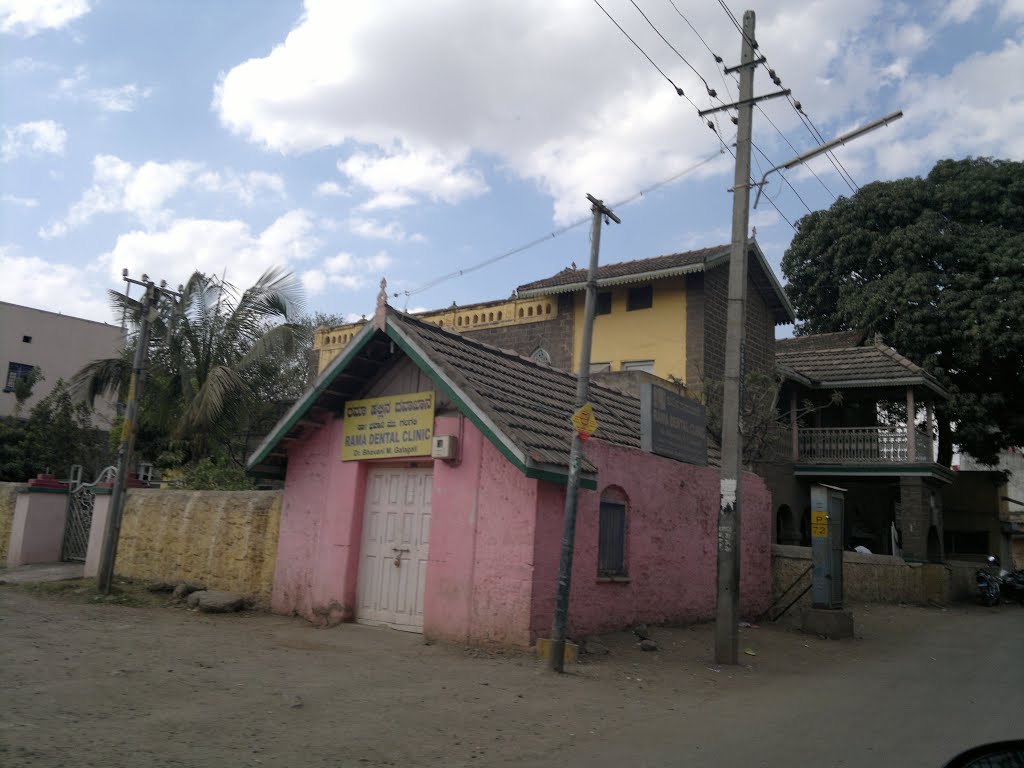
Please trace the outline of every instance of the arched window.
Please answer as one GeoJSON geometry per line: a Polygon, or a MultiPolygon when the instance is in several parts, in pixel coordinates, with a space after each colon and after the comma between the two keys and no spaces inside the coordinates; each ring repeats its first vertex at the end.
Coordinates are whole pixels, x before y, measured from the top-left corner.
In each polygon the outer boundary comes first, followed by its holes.
{"type": "Polygon", "coordinates": [[[547,365],[551,365],[551,355],[542,347],[538,347],[531,354],[530,358],[535,362],[547,365]]]}
{"type": "Polygon", "coordinates": [[[607,486],[601,494],[599,516],[598,577],[621,577],[627,575],[626,549],[628,497],[623,489],[617,486],[607,486]]]}
{"type": "Polygon", "coordinates": [[[524,315],[524,311],[523,308],[519,308],[518,313],[518,315],[521,319],[524,315]]]}
{"type": "Polygon", "coordinates": [[[489,322],[493,322],[494,320],[494,313],[492,312],[488,314],[488,320],[489,322]]]}
{"type": "Polygon", "coordinates": [[[534,310],[533,306],[529,306],[531,307],[528,307],[527,312],[528,316],[531,317],[534,315],[534,310]]]}
{"type": "Polygon", "coordinates": [[[550,316],[551,312],[551,304],[546,304],[545,307],[545,314],[550,316]]]}
{"type": "Polygon", "coordinates": [[[500,311],[498,311],[497,316],[497,320],[500,321],[502,320],[502,312],[500,311]]]}
{"type": "Polygon", "coordinates": [[[463,322],[463,317],[459,316],[456,321],[457,326],[462,326],[463,322]]]}

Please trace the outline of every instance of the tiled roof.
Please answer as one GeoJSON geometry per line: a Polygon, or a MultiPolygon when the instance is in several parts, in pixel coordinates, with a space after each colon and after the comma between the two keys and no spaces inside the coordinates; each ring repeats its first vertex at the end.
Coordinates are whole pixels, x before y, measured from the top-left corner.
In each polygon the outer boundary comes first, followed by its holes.
{"type": "MultiPolygon", "coordinates": [[[[731,245],[725,244],[696,250],[599,266],[597,277],[599,287],[629,284],[701,272],[729,264],[731,245]]],[[[748,244],[750,275],[758,290],[768,302],[775,324],[792,323],[796,317],[786,294],[755,240],[751,239],[748,244]]],[[[517,288],[517,295],[524,297],[555,293],[566,293],[584,290],[588,270],[568,268],[550,277],[522,285],[517,288]]]]}
{"type": "MultiPolygon", "coordinates": [[[[575,410],[577,376],[559,369],[538,364],[513,352],[502,350],[462,335],[445,330],[390,309],[387,323],[398,327],[426,354],[430,363],[444,372],[502,432],[510,438],[533,463],[566,468],[573,432],[570,419],[575,410]]],[[[639,402],[636,398],[599,385],[591,384],[590,398],[599,427],[594,437],[619,445],[640,448],[639,402]]],[[[582,471],[591,472],[596,469],[584,459],[582,471]]]]}
{"type": "Polygon", "coordinates": [[[817,388],[848,388],[911,385],[924,386],[945,397],[949,395],[935,378],[877,337],[873,342],[864,344],[864,333],[856,331],[828,333],[777,341],[776,346],[776,364],[781,371],[801,377],[817,388]]]}
{"type": "MultiPolygon", "coordinates": [[[[704,265],[707,260],[728,255],[730,246],[726,244],[703,249],[599,266],[597,280],[603,281],[632,276],[640,276],[655,272],[704,265]]],[[[575,269],[567,268],[553,276],[519,286],[517,290],[521,293],[531,291],[549,289],[584,283],[587,277],[587,268],[575,269]]]]}

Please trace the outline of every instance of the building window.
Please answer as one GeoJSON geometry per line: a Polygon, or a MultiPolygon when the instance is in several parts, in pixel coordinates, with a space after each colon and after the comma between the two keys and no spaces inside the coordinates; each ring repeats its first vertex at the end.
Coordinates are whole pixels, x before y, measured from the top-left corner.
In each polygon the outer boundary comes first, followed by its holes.
{"type": "Polygon", "coordinates": [[[22,339],[23,343],[31,343],[32,341],[32,336],[28,335],[24,335],[22,339]]]}
{"type": "Polygon", "coordinates": [[[644,360],[642,361],[624,361],[622,364],[622,371],[643,371],[654,375],[655,362],[652,360],[644,360]]]}
{"type": "Polygon", "coordinates": [[[651,308],[653,305],[653,286],[647,285],[629,288],[627,298],[627,311],[633,311],[651,308]]]}
{"type": "Polygon", "coordinates": [[[26,380],[33,369],[32,365],[17,363],[9,363],[7,375],[5,382],[4,392],[9,392],[13,391],[16,383],[20,380],[26,380]]]}
{"type": "Polygon", "coordinates": [[[620,489],[608,488],[601,496],[599,516],[598,577],[626,576],[626,523],[627,501],[625,495],[620,489]]]}
{"type": "Polygon", "coordinates": [[[612,292],[608,291],[604,291],[597,294],[596,313],[598,315],[606,315],[611,313],[612,309],[612,292]]]}
{"type": "Polygon", "coordinates": [[[589,369],[591,374],[609,372],[611,369],[611,364],[608,362],[592,362],[589,369]]]}
{"type": "Polygon", "coordinates": [[[551,365],[551,358],[549,353],[542,347],[538,347],[531,353],[530,359],[537,363],[548,365],[551,365]]]}

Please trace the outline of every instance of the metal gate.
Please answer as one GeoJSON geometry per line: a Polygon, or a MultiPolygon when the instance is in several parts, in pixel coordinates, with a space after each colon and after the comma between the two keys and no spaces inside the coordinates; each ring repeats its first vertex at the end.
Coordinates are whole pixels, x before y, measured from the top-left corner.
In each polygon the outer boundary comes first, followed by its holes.
{"type": "Polygon", "coordinates": [[[110,466],[101,471],[92,483],[82,483],[82,465],[73,465],[71,470],[66,518],[61,557],[62,561],[85,561],[87,552],[95,498],[95,489],[98,484],[107,482],[117,475],[116,467],[110,466]]]}

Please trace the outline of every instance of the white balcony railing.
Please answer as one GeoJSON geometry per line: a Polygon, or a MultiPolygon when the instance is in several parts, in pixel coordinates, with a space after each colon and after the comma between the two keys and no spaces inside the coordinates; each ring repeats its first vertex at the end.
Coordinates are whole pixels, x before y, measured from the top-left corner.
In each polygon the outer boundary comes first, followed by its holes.
{"type": "Polygon", "coordinates": [[[797,435],[797,447],[798,461],[804,463],[854,464],[933,462],[932,442],[924,432],[916,429],[914,457],[910,457],[908,436],[906,428],[880,427],[860,427],[856,428],[799,428],[797,435]]]}

